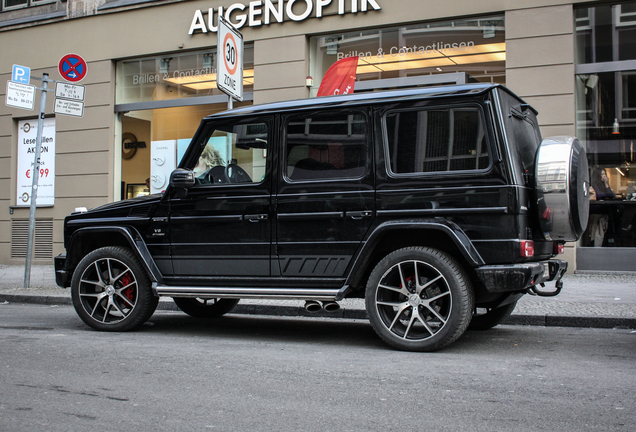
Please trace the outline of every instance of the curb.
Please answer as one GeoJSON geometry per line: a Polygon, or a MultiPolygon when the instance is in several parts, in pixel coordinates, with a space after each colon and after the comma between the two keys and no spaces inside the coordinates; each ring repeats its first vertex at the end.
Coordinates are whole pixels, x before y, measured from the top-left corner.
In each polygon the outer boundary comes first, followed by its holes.
{"type": "MultiPolygon", "coordinates": [[[[501,323],[505,325],[516,325],[550,327],[572,327],[610,329],[616,328],[627,329],[636,329],[636,318],[568,316],[547,314],[543,315],[517,315],[513,313],[509,318],[501,323]]],[[[251,315],[297,317],[349,319],[368,320],[366,310],[344,308],[331,313],[323,311],[316,313],[309,313],[303,307],[239,304],[234,308],[230,314],[235,315],[251,315]]],[[[71,297],[22,295],[18,294],[0,294],[0,303],[6,302],[21,304],[56,305],[72,306],[71,297]]],[[[177,305],[170,301],[160,301],[156,310],[171,311],[178,311],[177,305]]]]}

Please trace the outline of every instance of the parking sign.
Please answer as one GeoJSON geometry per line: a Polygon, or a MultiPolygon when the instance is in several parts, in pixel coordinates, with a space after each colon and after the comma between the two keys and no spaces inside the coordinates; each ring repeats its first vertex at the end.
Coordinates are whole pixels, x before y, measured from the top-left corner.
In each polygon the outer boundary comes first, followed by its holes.
{"type": "Polygon", "coordinates": [[[30,68],[28,67],[17,65],[13,65],[12,74],[12,81],[23,84],[30,84],[30,68]]]}

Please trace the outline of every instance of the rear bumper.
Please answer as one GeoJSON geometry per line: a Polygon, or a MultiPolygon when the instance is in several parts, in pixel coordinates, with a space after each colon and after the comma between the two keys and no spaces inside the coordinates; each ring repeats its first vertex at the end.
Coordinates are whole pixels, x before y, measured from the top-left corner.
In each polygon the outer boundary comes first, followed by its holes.
{"type": "Polygon", "coordinates": [[[477,274],[484,286],[487,292],[494,293],[500,293],[521,291],[542,283],[553,281],[557,284],[564,275],[568,267],[567,261],[561,260],[550,260],[545,261],[507,265],[501,265],[483,266],[476,269],[477,274]]]}
{"type": "Polygon", "coordinates": [[[64,288],[70,287],[70,276],[65,269],[66,258],[66,254],[61,254],[54,258],[54,263],[56,284],[61,287],[64,288]]]}

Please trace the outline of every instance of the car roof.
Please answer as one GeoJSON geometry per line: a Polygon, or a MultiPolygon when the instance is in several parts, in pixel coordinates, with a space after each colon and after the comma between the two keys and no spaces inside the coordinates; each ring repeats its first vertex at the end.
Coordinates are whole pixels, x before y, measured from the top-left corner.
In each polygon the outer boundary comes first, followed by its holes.
{"type": "Polygon", "coordinates": [[[246,115],[252,115],[285,111],[296,109],[311,108],[342,107],[347,106],[365,105],[390,101],[397,102],[413,99],[447,97],[451,97],[472,94],[472,95],[485,93],[494,88],[499,87],[509,92],[505,87],[496,84],[482,83],[475,84],[453,85],[415,88],[403,90],[393,90],[332,96],[318,97],[269,103],[242,107],[213,114],[205,118],[211,120],[246,115]]]}

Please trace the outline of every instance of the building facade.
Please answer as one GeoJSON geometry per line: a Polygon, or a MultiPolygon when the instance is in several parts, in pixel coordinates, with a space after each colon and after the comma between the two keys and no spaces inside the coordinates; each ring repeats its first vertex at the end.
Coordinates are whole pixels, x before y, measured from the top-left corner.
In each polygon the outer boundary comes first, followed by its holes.
{"type": "MultiPolygon", "coordinates": [[[[84,109],[82,117],[54,114],[55,94],[48,95],[35,238],[35,263],[46,263],[63,250],[63,218],[77,207],[91,207],[162,190],[203,116],[228,108],[228,97],[216,88],[217,28],[220,14],[240,30],[244,39],[243,101],[234,101],[236,106],[316,96],[324,72],[340,58],[359,56],[355,92],[475,81],[505,84],[537,109],[543,136],[577,135],[586,147],[593,173],[615,197],[593,202],[590,227],[578,244],[568,244],[565,253],[571,269],[586,270],[634,271],[636,205],[633,164],[636,117],[636,2],[580,2],[551,0],[458,2],[407,0],[198,0],[186,1],[156,0],[0,0],[1,82],[11,80],[13,64],[31,67],[32,83],[44,73],[59,81],[63,58],[72,52],[86,60],[84,109]]],[[[21,264],[25,260],[34,128],[38,103],[33,111],[0,105],[0,206],[0,264],[21,264]]],[[[2,85],[0,95],[5,100],[6,85],[2,85]]]]}

